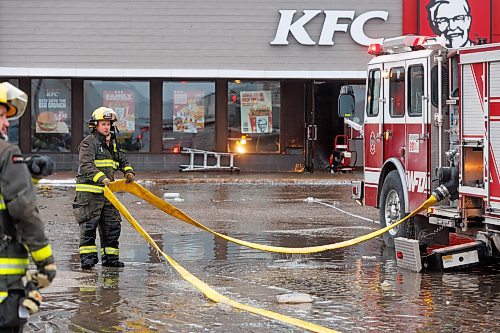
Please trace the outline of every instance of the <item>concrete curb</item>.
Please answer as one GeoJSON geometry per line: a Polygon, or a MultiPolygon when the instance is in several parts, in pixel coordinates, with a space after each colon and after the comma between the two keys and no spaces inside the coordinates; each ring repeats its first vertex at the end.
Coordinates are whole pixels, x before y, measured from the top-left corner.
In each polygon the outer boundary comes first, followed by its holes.
{"type": "MultiPolygon", "coordinates": [[[[217,173],[190,174],[169,172],[139,172],[137,182],[144,186],[155,184],[163,185],[170,184],[208,184],[219,185],[223,184],[232,185],[293,185],[297,186],[304,185],[331,186],[349,186],[353,180],[360,179],[360,174],[336,174],[334,175],[326,173],[308,174],[282,173],[254,174],[233,174],[229,175],[217,173]]],[[[40,180],[39,184],[47,186],[62,186],[75,187],[75,172],[60,172],[52,175],[45,179],[40,180]]]]}
{"type": "MultiPolygon", "coordinates": [[[[264,185],[279,186],[293,185],[298,186],[302,185],[315,186],[348,186],[351,184],[351,180],[329,180],[311,179],[307,180],[293,179],[209,179],[195,178],[193,179],[143,179],[136,181],[143,186],[176,184],[198,184],[221,185],[264,185]]],[[[76,182],[72,179],[46,179],[39,182],[39,186],[55,186],[74,187],[76,182]]]]}
{"type": "MultiPolygon", "coordinates": [[[[230,185],[318,185],[341,186],[346,186],[351,184],[351,180],[340,181],[338,180],[331,180],[311,179],[307,180],[295,179],[200,179],[197,178],[193,179],[159,179],[143,180],[146,182],[151,181],[160,184],[208,184],[219,185],[223,184],[230,185]]],[[[141,184],[140,180],[138,184],[141,184]]]]}

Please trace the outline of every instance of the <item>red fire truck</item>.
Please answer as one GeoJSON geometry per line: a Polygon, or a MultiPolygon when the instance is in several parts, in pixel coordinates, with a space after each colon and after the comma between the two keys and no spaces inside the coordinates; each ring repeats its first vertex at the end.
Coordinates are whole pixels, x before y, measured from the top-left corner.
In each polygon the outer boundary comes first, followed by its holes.
{"type": "MultiPolygon", "coordinates": [[[[384,242],[394,248],[398,265],[418,271],[427,267],[436,266],[441,269],[454,269],[474,265],[487,258],[498,258],[500,246],[500,43],[478,45],[456,50],[447,49],[443,40],[437,37],[404,36],[385,40],[382,44],[370,46],[369,53],[375,56],[368,64],[363,128],[364,152],[364,181],[353,182],[353,197],[366,205],[379,208],[381,228],[390,225],[414,210],[433,193],[441,200],[437,205],[421,213],[410,223],[403,223],[384,234],[384,242]]],[[[339,97],[339,115],[348,118],[354,115],[354,96],[349,86],[344,86],[339,97]]]]}

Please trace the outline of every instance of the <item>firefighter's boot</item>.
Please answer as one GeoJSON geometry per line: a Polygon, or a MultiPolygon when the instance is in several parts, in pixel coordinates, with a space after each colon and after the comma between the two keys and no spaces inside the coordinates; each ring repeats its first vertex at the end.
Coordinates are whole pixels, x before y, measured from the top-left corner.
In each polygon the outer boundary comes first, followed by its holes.
{"type": "Polygon", "coordinates": [[[107,267],[123,267],[125,266],[123,262],[119,261],[119,249],[114,247],[106,247],[101,249],[102,266],[107,267]]]}
{"type": "Polygon", "coordinates": [[[88,254],[80,254],[81,266],[82,269],[90,269],[95,266],[98,262],[98,258],[97,253],[90,253],[88,254]]]}
{"type": "Polygon", "coordinates": [[[104,255],[102,259],[102,266],[107,267],[123,267],[126,265],[121,261],[119,261],[119,257],[115,255],[104,255]]]}

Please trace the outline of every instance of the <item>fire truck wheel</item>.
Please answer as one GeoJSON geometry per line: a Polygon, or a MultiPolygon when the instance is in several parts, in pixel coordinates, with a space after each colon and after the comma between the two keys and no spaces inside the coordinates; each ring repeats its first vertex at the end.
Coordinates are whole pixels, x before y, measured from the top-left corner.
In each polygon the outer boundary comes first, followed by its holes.
{"type": "MultiPolygon", "coordinates": [[[[379,209],[381,228],[385,227],[392,224],[406,216],[405,209],[405,205],[403,193],[403,187],[398,172],[394,169],[385,178],[381,192],[379,209]]],[[[394,238],[399,237],[405,237],[407,225],[408,224],[404,223],[383,234],[384,241],[387,246],[393,248],[394,246],[394,238]]]]}

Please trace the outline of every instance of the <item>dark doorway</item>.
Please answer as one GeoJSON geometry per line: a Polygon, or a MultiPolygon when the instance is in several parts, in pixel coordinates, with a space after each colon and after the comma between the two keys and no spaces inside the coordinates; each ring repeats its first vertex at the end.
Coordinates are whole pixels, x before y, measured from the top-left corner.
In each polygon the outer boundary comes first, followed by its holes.
{"type": "Polygon", "coordinates": [[[340,92],[341,86],[347,84],[362,84],[365,82],[355,81],[321,81],[317,80],[314,84],[314,122],[317,131],[316,139],[313,143],[313,147],[312,151],[315,171],[321,171],[326,172],[326,169],[329,164],[329,158],[333,150],[333,142],[336,135],[341,134],[348,134],[344,129],[344,119],[338,116],[338,99],[340,92]]]}

